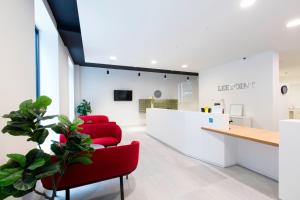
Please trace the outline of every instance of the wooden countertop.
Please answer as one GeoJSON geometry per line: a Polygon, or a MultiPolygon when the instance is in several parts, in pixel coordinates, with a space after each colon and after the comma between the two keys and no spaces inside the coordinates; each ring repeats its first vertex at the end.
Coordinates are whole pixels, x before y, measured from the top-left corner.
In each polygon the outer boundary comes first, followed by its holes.
{"type": "Polygon", "coordinates": [[[278,147],[279,145],[279,134],[278,132],[274,132],[262,129],[244,127],[235,125],[230,125],[230,129],[229,130],[221,129],[210,128],[206,127],[202,127],[203,130],[211,131],[217,133],[226,135],[256,142],[273,146],[278,147]]]}

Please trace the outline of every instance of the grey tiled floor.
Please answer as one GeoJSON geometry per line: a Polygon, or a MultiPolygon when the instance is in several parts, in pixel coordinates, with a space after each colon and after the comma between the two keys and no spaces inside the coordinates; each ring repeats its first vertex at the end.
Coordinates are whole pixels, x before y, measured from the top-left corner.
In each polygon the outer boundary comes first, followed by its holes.
{"type": "MultiPolygon", "coordinates": [[[[125,199],[128,200],[264,200],[277,199],[278,193],[278,183],[272,180],[241,167],[237,166],[224,169],[212,166],[185,156],[165,146],[147,135],[143,128],[137,129],[124,129],[123,138],[123,144],[129,143],[133,140],[141,141],[140,158],[138,169],[128,177],[130,179],[125,181],[125,199]]],[[[119,179],[112,180],[103,182],[82,187],[71,190],[71,200],[120,200],[119,189],[119,179]]],[[[64,199],[64,193],[59,191],[57,199],[64,199]]]]}

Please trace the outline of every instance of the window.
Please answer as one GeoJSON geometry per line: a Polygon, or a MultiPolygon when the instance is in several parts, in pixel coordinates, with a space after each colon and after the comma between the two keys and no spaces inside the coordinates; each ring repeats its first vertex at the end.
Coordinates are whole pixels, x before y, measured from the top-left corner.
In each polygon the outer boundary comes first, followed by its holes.
{"type": "Polygon", "coordinates": [[[37,27],[35,27],[35,56],[36,72],[36,97],[39,97],[40,95],[40,46],[39,41],[40,43],[39,38],[39,31],[37,27]]]}

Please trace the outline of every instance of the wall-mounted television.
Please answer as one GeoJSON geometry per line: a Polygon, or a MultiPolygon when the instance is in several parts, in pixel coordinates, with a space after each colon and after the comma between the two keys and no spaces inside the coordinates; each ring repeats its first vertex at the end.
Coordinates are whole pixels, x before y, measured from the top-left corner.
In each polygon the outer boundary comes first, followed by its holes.
{"type": "Polygon", "coordinates": [[[114,90],[114,101],[132,101],[132,90],[114,90]]]}

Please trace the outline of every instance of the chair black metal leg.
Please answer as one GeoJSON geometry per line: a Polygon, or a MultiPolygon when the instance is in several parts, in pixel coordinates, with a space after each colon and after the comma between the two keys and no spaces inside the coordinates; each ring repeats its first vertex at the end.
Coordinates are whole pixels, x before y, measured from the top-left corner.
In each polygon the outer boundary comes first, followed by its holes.
{"type": "Polygon", "coordinates": [[[123,176],[121,176],[120,179],[120,188],[121,196],[121,200],[124,200],[124,193],[123,180],[123,176]]]}
{"type": "Polygon", "coordinates": [[[70,189],[66,189],[66,193],[65,200],[70,200],[70,189]]]}

